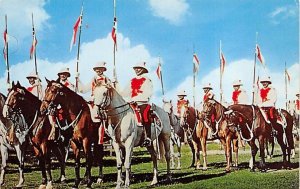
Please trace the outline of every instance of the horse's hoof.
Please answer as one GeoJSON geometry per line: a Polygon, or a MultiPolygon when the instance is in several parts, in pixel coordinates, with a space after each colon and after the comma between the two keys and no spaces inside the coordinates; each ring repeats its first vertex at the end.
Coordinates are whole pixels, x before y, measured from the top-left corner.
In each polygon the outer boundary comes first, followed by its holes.
{"type": "Polygon", "coordinates": [[[267,158],[268,160],[272,158],[271,157],[270,155],[267,155],[267,158]]]}
{"type": "Polygon", "coordinates": [[[49,182],[48,183],[46,187],[46,189],[53,189],[53,186],[51,181],[49,182]]]}
{"type": "Polygon", "coordinates": [[[203,167],[202,169],[203,171],[207,171],[209,169],[207,167],[203,167]]]}
{"type": "Polygon", "coordinates": [[[46,189],[46,185],[42,184],[41,184],[38,189],[46,189]]]}
{"type": "Polygon", "coordinates": [[[181,166],[179,166],[175,169],[180,170],[181,168],[181,166]]]}
{"type": "Polygon", "coordinates": [[[153,186],[157,184],[158,182],[156,179],[152,181],[150,185],[151,186],[153,186]]]}
{"type": "Polygon", "coordinates": [[[229,169],[225,169],[225,171],[226,173],[230,173],[232,171],[229,169]]]}
{"type": "Polygon", "coordinates": [[[255,172],[255,169],[253,168],[249,170],[251,171],[249,172],[255,172]]]}
{"type": "Polygon", "coordinates": [[[103,179],[102,178],[98,178],[96,183],[98,184],[102,184],[103,183],[103,179]]]}
{"type": "Polygon", "coordinates": [[[189,168],[195,168],[197,166],[193,165],[190,165],[189,168]]]}
{"type": "Polygon", "coordinates": [[[261,169],[260,172],[262,173],[264,173],[268,170],[265,169],[261,169]]]}

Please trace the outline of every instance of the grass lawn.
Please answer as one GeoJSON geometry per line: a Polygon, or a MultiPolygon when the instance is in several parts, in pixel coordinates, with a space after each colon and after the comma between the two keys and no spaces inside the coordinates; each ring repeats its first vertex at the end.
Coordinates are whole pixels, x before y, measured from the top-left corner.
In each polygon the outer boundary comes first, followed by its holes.
{"type": "MultiPolygon", "coordinates": [[[[207,156],[209,169],[205,171],[192,168],[188,168],[191,162],[191,153],[189,147],[184,144],[182,151],[182,168],[179,170],[172,170],[172,183],[165,182],[166,174],[166,166],[165,162],[159,161],[159,179],[161,182],[155,188],[177,188],[179,189],[186,188],[190,189],[195,188],[220,188],[225,189],[229,188],[244,189],[248,188],[273,189],[281,188],[286,189],[292,188],[299,189],[299,150],[297,153],[295,159],[292,159],[292,170],[286,170],[281,168],[282,164],[282,158],[279,146],[276,146],[274,158],[270,160],[266,160],[269,167],[267,173],[260,173],[258,170],[254,173],[249,171],[248,166],[250,155],[248,146],[245,150],[240,149],[239,162],[239,169],[234,169],[229,173],[225,173],[225,157],[223,151],[220,151],[220,144],[210,143],[207,148],[217,153],[211,153],[207,156]]],[[[150,155],[146,153],[144,148],[136,148],[134,152],[134,157],[132,163],[132,172],[133,174],[130,188],[135,189],[148,188],[152,178],[152,165],[150,155]]],[[[117,176],[116,171],[116,163],[114,157],[105,157],[104,166],[104,172],[105,176],[103,184],[93,184],[93,188],[114,188],[117,176]]],[[[26,163],[25,168],[25,179],[24,188],[37,188],[41,182],[41,175],[38,166],[26,163]]],[[[5,185],[0,188],[13,188],[18,182],[18,172],[16,164],[9,163],[8,172],[5,179],[5,185]]],[[[70,188],[74,182],[74,160],[69,160],[66,171],[67,181],[65,184],[54,183],[54,188],[70,188]]],[[[54,163],[53,176],[55,181],[59,176],[59,170],[55,161],[54,163]]],[[[98,174],[98,167],[93,167],[92,172],[93,178],[95,181],[98,174]]],[[[81,170],[81,175],[84,176],[84,166],[81,170]]],[[[80,185],[80,188],[85,188],[84,185],[80,185]]],[[[259,160],[259,155],[257,155],[256,160],[259,160]]]]}

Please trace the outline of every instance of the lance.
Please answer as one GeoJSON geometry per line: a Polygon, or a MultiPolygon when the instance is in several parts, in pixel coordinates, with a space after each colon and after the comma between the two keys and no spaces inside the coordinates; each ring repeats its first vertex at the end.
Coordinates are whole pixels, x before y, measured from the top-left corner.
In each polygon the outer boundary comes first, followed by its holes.
{"type": "Polygon", "coordinates": [[[255,82],[256,78],[255,80],[256,74],[256,64],[257,50],[257,42],[258,32],[256,32],[256,41],[255,52],[254,56],[255,55],[254,61],[253,74],[253,84],[252,99],[252,104],[254,104],[255,94],[255,82]]]}
{"type": "Polygon", "coordinates": [[[222,89],[222,79],[223,75],[222,64],[222,58],[221,51],[222,53],[221,46],[221,39],[220,41],[219,53],[220,63],[220,102],[222,105],[222,96],[223,98],[222,89]]]}
{"type": "MultiPolygon", "coordinates": [[[[113,39],[114,41],[113,56],[113,66],[114,64],[113,71],[113,76],[115,81],[114,82],[115,87],[114,85],[115,88],[116,86],[117,80],[116,65],[116,54],[117,46],[116,42],[117,43],[116,39],[117,25],[116,10],[116,0],[113,0],[113,12],[114,20],[113,24],[115,25],[113,25],[115,32],[115,39],[113,39]]],[[[113,35],[112,37],[114,37],[113,35]]]]}
{"type": "MultiPolygon", "coordinates": [[[[79,65],[80,55],[80,51],[81,35],[82,27],[83,11],[83,1],[82,4],[80,16],[79,32],[78,42],[77,53],[76,68],[76,72],[79,73],[79,65]]],[[[74,78],[76,79],[75,88],[75,92],[78,92],[78,77],[74,78]]]]}
{"type": "Polygon", "coordinates": [[[285,102],[286,106],[286,111],[288,106],[287,93],[288,92],[287,89],[288,91],[287,87],[287,83],[288,77],[287,79],[288,75],[286,74],[288,74],[286,66],[286,61],[285,64],[285,96],[286,104],[285,102]]]}
{"type": "Polygon", "coordinates": [[[5,47],[4,52],[3,52],[5,56],[4,58],[5,58],[7,73],[7,85],[10,85],[10,73],[9,66],[8,51],[8,40],[7,35],[8,37],[7,21],[7,15],[5,15],[5,37],[4,35],[5,45],[4,43],[5,47]]]}
{"type": "MultiPolygon", "coordinates": [[[[33,12],[32,14],[32,32],[33,38],[32,47],[30,48],[34,48],[32,53],[33,53],[34,59],[35,69],[35,73],[37,77],[38,75],[37,61],[36,56],[36,47],[37,43],[35,29],[34,25],[33,12]]],[[[39,87],[41,86],[37,85],[37,95],[38,99],[40,97],[40,93],[38,92],[40,92],[39,87]]],[[[38,77],[38,79],[38,84],[40,81],[38,77]]],[[[32,56],[31,57],[32,59],[32,56]]]]}

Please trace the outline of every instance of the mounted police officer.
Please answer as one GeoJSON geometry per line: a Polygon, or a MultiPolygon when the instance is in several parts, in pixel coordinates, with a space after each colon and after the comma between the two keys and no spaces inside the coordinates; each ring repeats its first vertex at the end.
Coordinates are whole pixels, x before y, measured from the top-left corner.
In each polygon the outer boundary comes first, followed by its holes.
{"type": "Polygon", "coordinates": [[[69,69],[70,68],[63,68],[58,72],[57,76],[58,74],[58,79],[56,81],[62,84],[70,89],[74,91],[75,90],[75,86],[67,79],[71,76],[69,69]]]}
{"type": "Polygon", "coordinates": [[[152,121],[150,109],[151,107],[149,103],[150,100],[153,93],[153,86],[152,82],[147,76],[148,70],[146,67],[146,62],[141,62],[136,65],[133,68],[135,72],[136,76],[132,78],[129,85],[122,93],[124,97],[129,97],[133,108],[135,111],[138,124],[142,124],[144,127],[146,134],[145,140],[143,144],[144,146],[148,146],[151,145],[151,123],[152,121]]]}
{"type": "Polygon", "coordinates": [[[39,97],[40,100],[43,99],[44,94],[42,88],[42,86],[40,80],[37,75],[33,72],[32,72],[25,78],[27,78],[29,83],[32,86],[27,87],[27,90],[33,94],[34,95],[38,97],[39,97]]]}
{"type": "Polygon", "coordinates": [[[233,86],[234,90],[232,93],[232,104],[247,104],[248,102],[248,97],[246,91],[240,87],[243,85],[241,81],[242,80],[237,80],[233,82],[233,86]]]}
{"type": "MultiPolygon", "coordinates": [[[[103,85],[111,84],[111,80],[105,75],[104,74],[105,71],[107,71],[106,64],[107,63],[103,61],[99,61],[94,65],[93,69],[96,75],[94,76],[93,77],[90,83],[86,85],[82,84],[78,78],[79,83],[78,87],[78,91],[82,93],[86,93],[90,91],[91,91],[91,99],[89,105],[93,122],[98,123],[100,123],[99,130],[99,139],[98,144],[103,144],[104,132],[104,125],[99,122],[102,122],[100,113],[99,108],[98,106],[94,104],[94,91],[96,86],[103,85]]],[[[77,72],[76,77],[80,76],[79,75],[77,72]]]]}
{"type": "Polygon", "coordinates": [[[210,99],[214,99],[214,93],[212,92],[213,88],[212,89],[211,83],[208,83],[203,86],[204,94],[203,99],[203,103],[210,99]]]}
{"type": "Polygon", "coordinates": [[[270,77],[265,77],[260,80],[260,82],[263,86],[260,90],[259,88],[259,93],[257,99],[257,104],[267,115],[270,122],[271,120],[272,125],[274,125],[277,121],[277,115],[275,107],[275,104],[277,100],[277,94],[276,89],[270,86],[272,83],[270,79],[270,77]]]}
{"type": "Polygon", "coordinates": [[[184,90],[182,91],[181,91],[177,94],[178,98],[177,103],[177,114],[179,117],[182,109],[183,107],[186,111],[187,110],[189,106],[189,101],[186,99],[184,98],[187,96],[184,90]]]}

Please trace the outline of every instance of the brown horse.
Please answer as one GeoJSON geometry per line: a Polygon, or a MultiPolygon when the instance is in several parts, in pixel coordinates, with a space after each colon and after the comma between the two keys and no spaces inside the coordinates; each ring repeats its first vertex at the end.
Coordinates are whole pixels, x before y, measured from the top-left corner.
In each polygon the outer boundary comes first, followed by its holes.
{"type": "Polygon", "coordinates": [[[61,173],[59,181],[65,181],[65,161],[64,159],[65,151],[61,142],[62,141],[48,141],[46,137],[50,134],[51,127],[49,123],[49,120],[44,117],[38,115],[39,108],[42,102],[35,96],[29,92],[23,87],[18,82],[15,86],[13,83],[12,89],[9,94],[4,106],[3,110],[3,114],[11,120],[15,115],[19,115],[19,117],[23,117],[26,130],[23,132],[27,135],[25,137],[29,139],[33,147],[35,154],[39,161],[39,165],[42,173],[42,183],[41,188],[47,184],[47,188],[52,188],[51,162],[51,156],[50,152],[53,151],[57,157],[60,163],[61,169],[61,173]],[[31,127],[27,125],[31,123],[31,127]],[[49,179],[47,179],[47,171],[49,179]]]}
{"type": "Polygon", "coordinates": [[[258,138],[261,161],[260,162],[260,169],[262,172],[266,172],[265,159],[265,146],[266,142],[271,136],[272,128],[277,131],[276,137],[279,144],[282,150],[283,154],[283,163],[285,167],[289,167],[288,163],[290,160],[290,155],[291,147],[294,146],[292,136],[292,118],[287,112],[282,110],[282,114],[286,117],[286,128],[284,128],[279,124],[272,125],[267,122],[264,117],[261,111],[257,106],[249,105],[233,105],[228,108],[232,111],[228,115],[228,119],[230,123],[236,126],[240,132],[241,137],[247,141],[251,147],[251,151],[252,157],[249,163],[250,170],[255,171],[255,157],[258,150],[254,140],[258,138]],[[288,160],[287,162],[286,155],[286,151],[288,154],[288,160]]]}
{"type": "Polygon", "coordinates": [[[204,131],[204,127],[208,126],[212,128],[213,133],[216,134],[217,138],[219,138],[223,146],[225,151],[225,155],[227,164],[225,169],[227,173],[228,172],[230,171],[232,159],[231,160],[232,154],[231,149],[231,142],[233,145],[233,150],[235,153],[235,164],[234,164],[237,168],[238,164],[238,134],[233,126],[228,124],[225,114],[228,110],[227,108],[226,108],[221,104],[215,100],[209,100],[204,102],[203,107],[203,112],[202,121],[200,121],[198,127],[196,128],[199,128],[198,132],[197,132],[200,138],[202,138],[203,142],[203,149],[202,150],[206,152],[206,142],[205,137],[201,137],[201,136],[206,134],[207,136],[207,127],[204,131]],[[201,133],[201,128],[203,131],[203,133],[201,133]],[[214,119],[211,118],[214,117],[214,119]]]}
{"type": "Polygon", "coordinates": [[[191,167],[196,167],[195,164],[195,160],[198,159],[199,160],[201,147],[198,141],[198,140],[195,130],[196,132],[197,116],[197,110],[192,107],[188,107],[187,109],[183,109],[182,107],[181,112],[179,116],[180,121],[180,125],[184,130],[186,134],[188,143],[191,149],[192,153],[192,162],[190,166],[191,167]]]}
{"type": "Polygon", "coordinates": [[[97,142],[98,136],[98,132],[99,124],[92,122],[90,111],[87,102],[79,95],[73,91],[61,84],[55,81],[50,81],[46,79],[48,84],[45,92],[45,96],[40,107],[40,111],[45,114],[46,113],[52,114],[52,113],[57,111],[57,106],[60,105],[64,113],[64,121],[66,125],[63,130],[67,130],[71,132],[71,146],[73,150],[75,157],[75,183],[73,188],[78,188],[80,181],[80,149],[83,148],[83,151],[86,158],[86,170],[85,177],[87,185],[87,188],[90,188],[92,183],[91,174],[92,159],[91,144],[94,143],[95,147],[93,152],[98,153],[95,157],[99,158],[99,178],[97,182],[103,178],[102,169],[103,146],[99,146],[97,142]]]}

